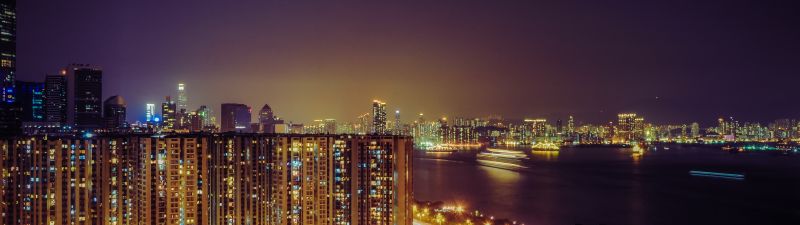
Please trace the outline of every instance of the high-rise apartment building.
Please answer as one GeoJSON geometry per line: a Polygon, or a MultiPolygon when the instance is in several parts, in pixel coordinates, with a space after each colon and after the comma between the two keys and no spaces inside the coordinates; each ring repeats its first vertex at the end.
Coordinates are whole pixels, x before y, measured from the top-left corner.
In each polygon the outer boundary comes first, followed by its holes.
{"type": "Polygon", "coordinates": [[[4,204],[0,204],[3,224],[101,224],[124,225],[148,224],[189,225],[233,224],[274,225],[305,224],[357,225],[380,224],[411,225],[412,179],[411,139],[396,136],[230,134],[124,135],[72,137],[34,136],[16,139],[0,139],[0,166],[3,175],[0,189],[4,204]]]}
{"type": "Polygon", "coordinates": [[[177,128],[178,123],[176,102],[172,101],[171,96],[166,96],[161,108],[162,112],[162,126],[163,130],[168,132],[173,131],[177,128]]]}
{"type": "Polygon", "coordinates": [[[374,100],[372,107],[372,117],[373,121],[372,126],[372,132],[370,133],[377,134],[387,134],[387,126],[386,103],[378,100],[374,100]]]}

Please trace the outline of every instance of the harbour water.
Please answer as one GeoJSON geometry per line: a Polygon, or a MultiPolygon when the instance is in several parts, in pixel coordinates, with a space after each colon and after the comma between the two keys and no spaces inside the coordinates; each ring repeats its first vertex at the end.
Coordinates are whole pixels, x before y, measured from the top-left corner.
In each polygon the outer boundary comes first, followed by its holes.
{"type": "Polygon", "coordinates": [[[557,152],[529,152],[530,158],[525,169],[505,169],[481,165],[475,162],[470,153],[454,154],[419,154],[414,163],[414,192],[417,200],[440,200],[464,205],[496,217],[515,219],[524,224],[780,224],[800,224],[800,155],[785,155],[769,152],[728,153],[717,148],[672,146],[668,149],[661,148],[637,153],[628,148],[567,148],[557,152]],[[726,179],[722,177],[694,176],[689,172],[694,170],[743,175],[745,179],[726,179]]]}

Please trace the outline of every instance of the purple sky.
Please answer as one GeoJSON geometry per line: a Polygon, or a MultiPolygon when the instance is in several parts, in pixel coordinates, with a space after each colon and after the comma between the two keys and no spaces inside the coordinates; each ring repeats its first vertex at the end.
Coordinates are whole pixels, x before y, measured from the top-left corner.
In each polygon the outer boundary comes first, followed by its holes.
{"type": "Polygon", "coordinates": [[[794,2],[779,3],[762,1],[551,1],[408,1],[385,3],[366,1],[278,2],[256,1],[57,1],[27,0],[18,2],[18,78],[24,80],[42,80],[45,73],[54,73],[69,62],[97,64],[104,68],[104,95],[121,95],[128,100],[128,120],[143,120],[144,103],[160,103],[166,95],[175,95],[177,82],[186,82],[192,110],[203,103],[217,110],[222,102],[246,103],[256,110],[268,102],[281,118],[302,122],[324,118],[353,120],[357,115],[368,112],[372,98],[386,100],[390,109],[400,108],[406,121],[422,111],[430,117],[503,115],[508,118],[539,117],[557,118],[572,113],[580,120],[594,122],[610,121],[618,111],[637,111],[653,122],[698,122],[709,124],[718,116],[734,116],[744,120],[770,120],[785,117],[800,118],[800,6],[794,2]]]}

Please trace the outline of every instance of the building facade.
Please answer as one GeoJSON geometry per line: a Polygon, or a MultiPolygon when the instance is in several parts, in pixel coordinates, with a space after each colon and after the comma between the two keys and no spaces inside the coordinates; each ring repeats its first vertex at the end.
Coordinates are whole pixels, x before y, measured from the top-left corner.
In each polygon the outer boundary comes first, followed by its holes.
{"type": "Polygon", "coordinates": [[[251,120],[251,110],[249,106],[243,104],[233,103],[223,103],[221,106],[221,124],[220,128],[222,132],[245,132],[249,131],[251,120]]]}
{"type": "Polygon", "coordinates": [[[16,95],[16,101],[22,108],[21,120],[27,122],[40,122],[45,120],[44,111],[44,83],[38,82],[34,82],[16,81],[15,87],[16,95]]]}
{"type": "Polygon", "coordinates": [[[176,102],[172,101],[171,96],[166,96],[161,108],[162,112],[162,129],[168,132],[173,131],[177,128],[178,122],[178,114],[176,102]]]}
{"type": "Polygon", "coordinates": [[[72,64],[61,70],[61,74],[67,77],[67,125],[73,126],[77,129],[82,130],[90,130],[102,127],[102,70],[98,67],[85,64],[72,64]]]}
{"type": "Polygon", "coordinates": [[[0,99],[3,103],[13,103],[15,100],[15,92],[14,87],[15,83],[16,63],[16,0],[2,0],[0,3],[0,79],[0,91],[2,91],[0,99]]]}
{"type": "Polygon", "coordinates": [[[386,107],[386,103],[378,100],[374,100],[372,107],[372,130],[371,134],[387,134],[387,122],[386,107]]]}
{"type": "Polygon", "coordinates": [[[45,120],[48,122],[53,122],[63,124],[65,124],[67,119],[67,81],[65,76],[61,75],[46,75],[45,80],[45,92],[44,96],[45,104],[45,120]]]}
{"type": "Polygon", "coordinates": [[[412,216],[411,139],[400,136],[372,136],[229,134],[111,135],[99,137],[79,136],[36,136],[0,140],[0,167],[2,171],[2,224],[112,224],[117,225],[140,224],[276,224],[395,224],[410,225],[412,216]]]}
{"type": "Polygon", "coordinates": [[[126,126],[126,113],[127,105],[124,99],[120,96],[116,95],[117,96],[112,96],[105,100],[103,108],[104,127],[111,129],[118,128],[122,128],[126,126]]]}

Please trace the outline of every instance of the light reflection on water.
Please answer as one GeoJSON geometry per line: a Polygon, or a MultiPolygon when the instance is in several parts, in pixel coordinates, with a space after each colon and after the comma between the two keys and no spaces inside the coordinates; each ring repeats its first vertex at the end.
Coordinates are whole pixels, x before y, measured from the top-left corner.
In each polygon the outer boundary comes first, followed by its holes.
{"type": "Polygon", "coordinates": [[[501,185],[508,184],[512,184],[518,182],[521,176],[518,172],[510,170],[497,168],[493,167],[482,166],[478,168],[483,172],[488,175],[488,177],[492,180],[492,184],[501,185]]]}
{"type": "Polygon", "coordinates": [[[787,171],[800,171],[800,157],[789,157],[777,158],[767,155],[734,155],[713,150],[709,151],[694,149],[634,152],[630,149],[586,148],[582,149],[567,149],[560,152],[530,151],[531,161],[529,169],[511,170],[482,166],[464,159],[428,160],[416,160],[414,179],[416,197],[421,200],[437,200],[458,201],[492,215],[519,220],[528,224],[769,224],[788,219],[800,221],[800,207],[788,203],[800,201],[800,194],[793,192],[775,192],[774,190],[800,190],[800,173],[787,171]],[[688,171],[694,169],[748,173],[748,180],[737,182],[695,178],[688,175],[688,171]]]}
{"type": "Polygon", "coordinates": [[[540,159],[546,161],[557,161],[559,155],[559,151],[531,151],[534,159],[540,159]]]}

